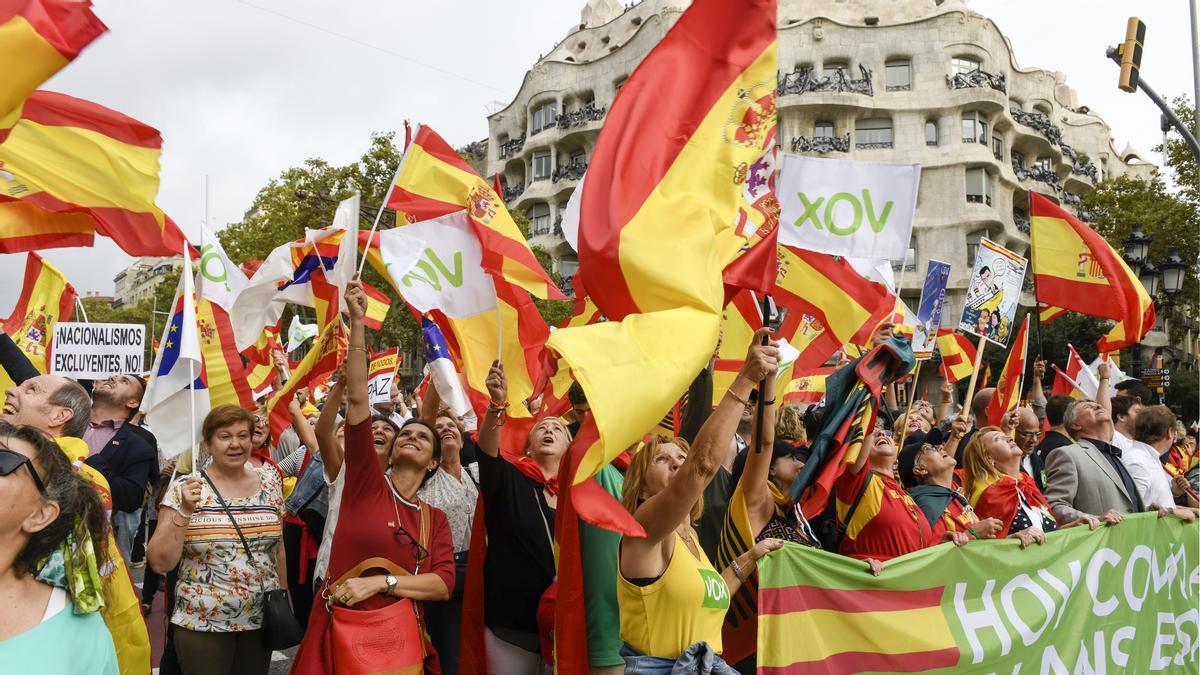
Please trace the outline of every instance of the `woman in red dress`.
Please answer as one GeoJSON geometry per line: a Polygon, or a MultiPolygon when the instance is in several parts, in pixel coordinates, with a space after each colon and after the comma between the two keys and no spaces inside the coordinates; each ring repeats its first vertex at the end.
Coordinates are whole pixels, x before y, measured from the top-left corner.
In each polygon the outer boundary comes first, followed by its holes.
{"type": "MultiPolygon", "coordinates": [[[[348,400],[344,436],[344,459],[345,483],[338,524],[334,534],[328,572],[316,599],[305,636],[292,667],[292,673],[323,674],[335,672],[339,655],[333,616],[352,616],[344,608],[379,610],[405,598],[413,600],[419,618],[421,601],[446,601],[454,585],[455,569],[451,531],[444,513],[421,502],[416,494],[427,475],[437,468],[440,446],[435,430],[423,421],[411,420],[404,424],[392,443],[386,473],[381,467],[375,451],[367,384],[367,363],[363,323],[367,299],[358,281],[347,288],[346,303],[350,313],[350,343],[346,358],[348,400]],[[380,557],[407,573],[399,575],[365,561],[380,557]],[[365,563],[366,567],[352,578],[342,578],[365,563]]],[[[426,668],[437,673],[436,658],[430,645],[423,644],[426,668]]],[[[405,638],[420,639],[419,635],[390,635],[386,649],[397,650],[405,638]]]]}

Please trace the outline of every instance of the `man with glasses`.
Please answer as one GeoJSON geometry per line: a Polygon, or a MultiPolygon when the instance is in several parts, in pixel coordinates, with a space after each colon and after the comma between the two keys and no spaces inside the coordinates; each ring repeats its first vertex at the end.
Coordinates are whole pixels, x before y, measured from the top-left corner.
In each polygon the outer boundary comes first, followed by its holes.
{"type": "Polygon", "coordinates": [[[1020,407],[1015,409],[1016,415],[1015,439],[1023,454],[1021,465],[1022,470],[1033,479],[1039,490],[1045,490],[1043,471],[1043,458],[1035,451],[1041,436],[1041,431],[1039,419],[1031,407],[1020,407]]]}

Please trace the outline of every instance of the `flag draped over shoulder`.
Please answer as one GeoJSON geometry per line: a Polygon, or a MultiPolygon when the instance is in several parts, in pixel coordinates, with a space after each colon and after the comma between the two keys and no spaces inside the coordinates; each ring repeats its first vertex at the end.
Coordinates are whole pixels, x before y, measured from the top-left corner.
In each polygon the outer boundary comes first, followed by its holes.
{"type": "MultiPolygon", "coordinates": [[[[27,258],[21,294],[13,311],[3,323],[3,329],[39,372],[47,373],[53,328],[58,321],[70,321],[78,295],[63,274],[37,254],[30,252],[27,258]]],[[[0,379],[7,378],[0,370],[0,379]]]]}
{"type": "Polygon", "coordinates": [[[806,518],[813,518],[825,509],[834,483],[847,467],[855,462],[859,452],[865,452],[866,435],[873,428],[883,387],[899,379],[911,371],[916,362],[907,338],[893,337],[826,378],[826,411],[820,431],[810,442],[810,457],[791,486],[791,497],[800,507],[806,518]]]}
{"type": "Polygon", "coordinates": [[[937,336],[937,347],[942,360],[940,368],[944,377],[952,384],[962,380],[970,376],[974,370],[974,362],[976,355],[976,347],[967,336],[957,333],[951,328],[939,328],[937,336]]]}
{"type": "Polygon", "coordinates": [[[1091,228],[1046,198],[1031,191],[1030,200],[1032,265],[1038,301],[1053,307],[1117,321],[1113,331],[1096,342],[1100,352],[1111,352],[1137,343],[1155,324],[1155,311],[1153,303],[1136,275],[1106,241],[1091,228]]]}
{"type": "Polygon", "coordinates": [[[86,0],[0,0],[0,63],[4,64],[4,80],[0,88],[0,117],[16,108],[44,82],[78,56],[83,49],[108,28],[91,11],[91,2],[86,0]]]}
{"type": "Polygon", "coordinates": [[[1007,358],[996,393],[992,397],[987,409],[988,424],[999,425],[1005,413],[1018,405],[1021,396],[1022,378],[1026,364],[1030,316],[1026,315],[1012,344],[1012,348],[1007,358]]]}
{"type": "Polygon", "coordinates": [[[174,256],[186,242],[181,230],[155,205],[162,140],[156,129],[100,105],[58,93],[36,91],[0,122],[0,254],[47,248],[92,245],[95,232],[111,238],[123,250],[133,256],[174,256]]]}
{"type": "Polygon", "coordinates": [[[465,209],[472,227],[483,249],[483,267],[492,275],[516,285],[540,298],[563,300],[567,299],[541,267],[521,232],[492,186],[485,181],[430,127],[421,125],[404,152],[387,205],[402,214],[409,223],[435,218],[465,209]]]}

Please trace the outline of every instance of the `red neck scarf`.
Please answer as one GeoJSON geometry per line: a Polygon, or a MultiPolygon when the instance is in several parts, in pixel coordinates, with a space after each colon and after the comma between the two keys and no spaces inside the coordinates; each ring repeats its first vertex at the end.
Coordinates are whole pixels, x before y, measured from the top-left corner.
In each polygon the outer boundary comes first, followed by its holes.
{"type": "Polygon", "coordinates": [[[535,461],[528,457],[522,457],[512,463],[521,473],[538,484],[542,485],[548,494],[552,496],[557,496],[558,492],[558,476],[556,475],[549,478],[545,476],[541,467],[535,461]]]}

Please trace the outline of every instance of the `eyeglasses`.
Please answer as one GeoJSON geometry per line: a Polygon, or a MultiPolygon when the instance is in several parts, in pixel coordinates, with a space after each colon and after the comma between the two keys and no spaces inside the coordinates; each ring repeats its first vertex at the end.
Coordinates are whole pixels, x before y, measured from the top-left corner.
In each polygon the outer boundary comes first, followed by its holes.
{"type": "Polygon", "coordinates": [[[11,474],[19,469],[23,465],[27,466],[31,476],[40,494],[46,494],[46,488],[41,478],[36,471],[30,458],[24,455],[0,446],[0,475],[6,476],[11,474]]]}
{"type": "Polygon", "coordinates": [[[393,534],[398,537],[402,536],[409,540],[414,549],[414,557],[418,566],[422,564],[429,556],[429,551],[415,538],[412,535],[404,526],[397,521],[397,529],[393,534]]]}
{"type": "Polygon", "coordinates": [[[1026,439],[1036,439],[1041,435],[1041,431],[1021,431],[1017,430],[1015,435],[1019,438],[1026,439]]]}

